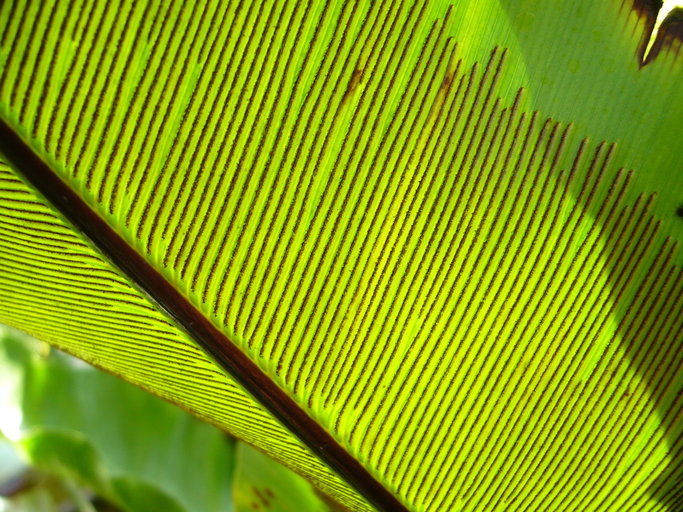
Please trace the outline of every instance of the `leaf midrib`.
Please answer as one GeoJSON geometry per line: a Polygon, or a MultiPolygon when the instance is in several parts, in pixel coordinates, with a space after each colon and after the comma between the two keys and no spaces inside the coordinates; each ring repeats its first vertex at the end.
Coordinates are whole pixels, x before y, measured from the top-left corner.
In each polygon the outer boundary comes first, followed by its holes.
{"type": "Polygon", "coordinates": [[[298,438],[320,459],[374,506],[381,510],[402,512],[409,510],[322,427],[315,421],[288,395],[281,389],[223,333],[216,327],[184,296],[155,269],[77,194],[51,168],[17,133],[5,120],[0,118],[0,151],[15,170],[43,196],[47,202],[88,239],[94,247],[162,310],[206,352],[256,400],[298,438]]]}

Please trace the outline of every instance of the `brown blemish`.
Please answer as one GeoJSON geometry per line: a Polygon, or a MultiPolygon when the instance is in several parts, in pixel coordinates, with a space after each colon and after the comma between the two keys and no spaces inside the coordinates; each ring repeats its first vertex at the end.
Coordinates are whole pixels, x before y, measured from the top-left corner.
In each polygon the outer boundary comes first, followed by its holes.
{"type": "Polygon", "coordinates": [[[253,492],[259,500],[266,508],[270,508],[271,506],[271,501],[270,501],[265,493],[261,492],[261,490],[254,486],[252,486],[252,490],[253,492]]]}
{"type": "Polygon", "coordinates": [[[449,90],[452,84],[454,79],[454,75],[453,72],[450,72],[445,75],[441,85],[440,88],[441,91],[446,92],[449,90]]]}
{"type": "Polygon", "coordinates": [[[362,80],[363,70],[362,68],[356,68],[353,72],[350,79],[343,97],[342,103],[346,102],[350,96],[358,86],[362,80]]]}

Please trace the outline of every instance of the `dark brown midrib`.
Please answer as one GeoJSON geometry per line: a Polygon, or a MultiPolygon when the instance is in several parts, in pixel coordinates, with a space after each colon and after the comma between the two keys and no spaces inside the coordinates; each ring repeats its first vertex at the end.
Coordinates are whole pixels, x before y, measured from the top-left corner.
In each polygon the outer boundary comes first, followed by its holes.
{"type": "Polygon", "coordinates": [[[405,507],[385,488],[353,457],[263,372],[174,287],[122,238],[36,154],[4,120],[0,119],[0,151],[14,168],[101,251],[104,256],[142,290],[206,351],[219,365],[234,378],[261,404],[326,464],[374,506],[383,511],[408,511],[405,507]]]}

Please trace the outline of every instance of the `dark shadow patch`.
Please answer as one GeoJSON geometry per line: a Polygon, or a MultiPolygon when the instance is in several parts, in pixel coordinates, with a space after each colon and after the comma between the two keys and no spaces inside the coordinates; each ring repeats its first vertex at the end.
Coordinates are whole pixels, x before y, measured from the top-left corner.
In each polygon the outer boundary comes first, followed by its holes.
{"type": "MultiPolygon", "coordinates": [[[[631,378],[625,375],[612,377],[620,380],[620,384],[613,393],[614,399],[624,401],[624,407],[618,414],[638,414],[636,405],[627,405],[634,399],[649,403],[661,421],[662,434],[671,458],[652,470],[659,474],[650,485],[642,490],[671,512],[680,510],[674,501],[682,490],[683,474],[683,423],[681,419],[681,397],[675,393],[680,385],[679,369],[683,367],[683,270],[675,262],[675,255],[679,248],[675,240],[663,236],[660,219],[651,211],[656,196],[643,194],[635,202],[618,200],[612,207],[614,211],[609,215],[596,211],[599,204],[591,204],[579,197],[579,204],[595,221],[605,245],[604,259],[611,299],[611,313],[618,324],[614,339],[618,341],[631,369],[637,374],[646,386],[646,395],[636,394],[631,386],[631,378]]],[[[616,458],[613,462],[614,467],[626,468],[627,478],[633,478],[633,463],[621,458],[626,452],[627,444],[637,433],[616,434],[616,458]]],[[[597,508],[614,506],[613,497],[603,499],[597,508]]],[[[615,353],[606,364],[616,368],[620,354],[615,353]]],[[[645,420],[633,423],[633,428],[641,432],[645,425],[645,420]]],[[[649,445],[643,448],[651,454],[656,445],[649,445]]],[[[613,180],[611,186],[617,186],[618,177],[613,180]]],[[[683,214],[683,206],[676,211],[679,215],[683,214]]],[[[616,422],[608,428],[615,428],[621,422],[616,422]]],[[[638,460],[647,460],[647,454],[638,460]]],[[[614,175],[615,168],[607,174],[614,175]]]]}
{"type": "MultiPolygon", "coordinates": [[[[621,351],[630,370],[640,378],[646,389],[632,386],[628,376],[616,371],[618,361],[608,367],[613,378],[622,380],[617,387],[610,383],[615,403],[621,403],[620,410],[638,414],[637,404],[641,403],[656,415],[661,422],[659,442],[650,444],[642,449],[650,450],[635,462],[642,464],[656,447],[667,450],[670,457],[651,469],[653,476],[650,485],[640,485],[632,480],[633,492],[648,496],[668,512],[683,511],[683,391],[683,282],[683,270],[671,254],[680,254],[681,239],[667,238],[662,219],[652,213],[649,205],[650,199],[645,193],[636,203],[634,199],[615,201],[605,213],[599,215],[600,203],[592,203],[574,188],[568,192],[573,195],[580,209],[595,220],[595,229],[599,229],[605,248],[601,263],[609,296],[601,306],[610,307],[610,316],[617,326],[613,340],[620,345],[621,351]],[[629,224],[640,223],[641,229],[621,232],[628,219],[629,224]],[[634,300],[632,296],[636,289],[640,295],[634,300]]],[[[641,35],[640,46],[631,48],[633,52],[643,58],[663,2],[652,0],[623,0],[623,11],[633,8],[640,18],[634,29],[641,35]]],[[[651,62],[661,51],[675,50],[683,44],[683,9],[673,9],[662,24],[647,62],[651,62]]],[[[624,432],[616,442],[620,443],[611,468],[632,463],[619,458],[626,453],[627,442],[636,435],[624,432]]],[[[500,0],[512,21],[524,11],[515,0],[500,0]]],[[[592,503],[594,510],[612,510],[618,493],[605,493],[604,503],[592,503]]],[[[670,219],[671,210],[666,214],[669,221],[683,219],[683,198],[676,197],[672,209],[676,219],[670,219]]],[[[524,32],[520,31],[520,45],[532,55],[533,39],[525,39],[524,32]]],[[[612,166],[604,178],[603,190],[613,182],[618,170],[612,166]]],[[[544,69],[540,67],[530,70],[531,77],[543,77],[544,69]]],[[[570,44],[570,40],[559,35],[555,41],[570,44]]],[[[600,482],[605,486],[611,483],[607,477],[600,482]]],[[[625,30],[615,23],[614,31],[625,30]]],[[[544,114],[556,113],[544,107],[544,114]]],[[[608,428],[619,423],[607,421],[608,428]]],[[[637,472],[628,470],[629,479],[637,472]]],[[[645,428],[639,421],[636,428],[645,428]]],[[[578,389],[585,389],[583,381],[578,389]]]]}

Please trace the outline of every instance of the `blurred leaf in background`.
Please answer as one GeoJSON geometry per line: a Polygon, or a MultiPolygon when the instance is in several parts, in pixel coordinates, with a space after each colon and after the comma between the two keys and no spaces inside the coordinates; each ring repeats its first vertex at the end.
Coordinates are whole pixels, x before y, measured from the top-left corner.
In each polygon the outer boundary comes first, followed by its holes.
{"type": "Polygon", "coordinates": [[[243,443],[237,442],[235,446],[236,465],[233,492],[235,511],[240,512],[255,512],[266,511],[289,512],[336,512],[346,510],[323,495],[318,493],[308,482],[280,464],[275,463],[267,456],[255,450],[243,443]]]}
{"type": "Polygon", "coordinates": [[[272,460],[168,403],[24,335],[0,326],[0,497],[0,512],[47,511],[168,512],[321,511],[335,510],[317,496],[310,484],[272,460]]]}

